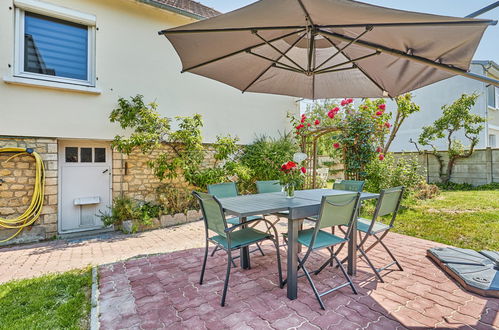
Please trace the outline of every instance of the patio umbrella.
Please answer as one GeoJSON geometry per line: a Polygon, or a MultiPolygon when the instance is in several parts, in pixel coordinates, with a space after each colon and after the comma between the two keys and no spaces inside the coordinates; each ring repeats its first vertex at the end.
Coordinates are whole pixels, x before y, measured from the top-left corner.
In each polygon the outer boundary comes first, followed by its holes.
{"type": "Polygon", "coordinates": [[[210,19],[158,32],[169,39],[181,59],[184,72],[190,72],[222,82],[243,91],[286,95],[314,99],[341,97],[392,97],[456,75],[461,75],[498,85],[498,81],[468,72],[472,57],[487,26],[498,22],[490,20],[442,16],[397,10],[346,0],[262,0],[237,10],[210,19]]]}

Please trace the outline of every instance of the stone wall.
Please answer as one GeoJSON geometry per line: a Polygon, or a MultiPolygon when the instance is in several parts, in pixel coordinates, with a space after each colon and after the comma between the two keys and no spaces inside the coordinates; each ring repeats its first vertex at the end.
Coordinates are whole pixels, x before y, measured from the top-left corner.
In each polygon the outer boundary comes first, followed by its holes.
{"type": "MultiPolygon", "coordinates": [[[[499,149],[488,148],[476,150],[471,157],[457,160],[454,166],[451,181],[457,183],[466,183],[474,185],[482,185],[494,182],[499,182],[499,149]]],[[[417,155],[422,168],[426,169],[428,182],[433,183],[439,182],[439,164],[436,158],[432,155],[428,153],[394,153],[396,157],[406,157],[410,155],[417,155]]],[[[443,159],[446,166],[448,157],[446,152],[442,152],[444,155],[443,159]]]]}
{"type": "MultiPolygon", "coordinates": [[[[174,153],[169,145],[165,144],[161,150],[156,150],[147,155],[145,155],[139,152],[135,152],[129,155],[125,155],[115,151],[113,153],[113,198],[122,195],[138,200],[152,202],[156,201],[156,189],[161,183],[148,165],[148,161],[156,158],[160,152],[174,153]]],[[[207,150],[205,160],[203,166],[210,166],[214,161],[214,153],[210,145],[206,144],[205,147],[207,150]]],[[[189,183],[184,181],[180,175],[178,178],[174,179],[175,184],[181,187],[189,187],[189,183]]]]}
{"type": "MultiPolygon", "coordinates": [[[[0,148],[11,147],[32,148],[41,155],[46,169],[45,198],[41,216],[32,227],[24,230],[14,239],[4,244],[10,244],[47,239],[53,237],[57,234],[58,176],[57,149],[58,149],[57,140],[53,138],[12,138],[0,136],[0,148]]],[[[30,204],[35,182],[35,162],[33,156],[25,155],[17,157],[6,163],[5,161],[14,154],[10,153],[0,153],[0,177],[3,181],[0,185],[0,218],[15,218],[22,214],[30,204]]],[[[5,229],[0,227],[0,241],[15,233],[15,229],[5,229]]]]}

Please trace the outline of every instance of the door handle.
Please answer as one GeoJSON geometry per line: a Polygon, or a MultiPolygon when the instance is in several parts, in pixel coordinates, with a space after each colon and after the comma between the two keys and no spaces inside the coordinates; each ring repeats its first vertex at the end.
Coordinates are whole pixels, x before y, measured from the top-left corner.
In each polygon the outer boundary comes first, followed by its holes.
{"type": "Polygon", "coordinates": [[[110,169],[105,169],[102,173],[104,174],[108,172],[109,170],[110,169]]]}

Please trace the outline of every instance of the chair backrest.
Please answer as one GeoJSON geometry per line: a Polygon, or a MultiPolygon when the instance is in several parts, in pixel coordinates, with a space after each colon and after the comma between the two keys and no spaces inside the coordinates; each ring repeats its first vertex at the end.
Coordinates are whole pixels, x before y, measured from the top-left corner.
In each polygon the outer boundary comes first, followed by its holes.
{"type": "Polygon", "coordinates": [[[380,194],[373,217],[373,223],[378,216],[383,216],[387,215],[392,214],[392,218],[389,226],[392,226],[395,219],[404,193],[405,187],[401,186],[399,187],[389,188],[381,191],[380,194]]]}
{"type": "Polygon", "coordinates": [[[345,190],[349,191],[362,192],[365,182],[363,181],[347,180],[343,180],[337,184],[336,181],[333,185],[333,189],[338,190],[345,190]]]}
{"type": "Polygon", "coordinates": [[[207,186],[208,192],[210,194],[218,198],[234,197],[238,196],[238,192],[236,183],[234,182],[228,182],[226,183],[212,184],[207,186]]]}
{"type": "Polygon", "coordinates": [[[278,180],[269,180],[267,181],[256,181],[256,186],[258,194],[262,193],[282,192],[282,187],[278,180]]]}
{"type": "Polygon", "coordinates": [[[356,216],[358,206],[360,197],[360,193],[348,193],[348,194],[325,196],[322,199],[321,207],[318,220],[316,225],[319,229],[341,225],[349,225],[350,223],[356,216]]]}
{"type": "Polygon", "coordinates": [[[227,226],[223,209],[220,203],[216,197],[210,194],[199,192],[193,192],[193,195],[198,199],[202,212],[206,228],[226,238],[225,228],[226,230],[227,226]]]}

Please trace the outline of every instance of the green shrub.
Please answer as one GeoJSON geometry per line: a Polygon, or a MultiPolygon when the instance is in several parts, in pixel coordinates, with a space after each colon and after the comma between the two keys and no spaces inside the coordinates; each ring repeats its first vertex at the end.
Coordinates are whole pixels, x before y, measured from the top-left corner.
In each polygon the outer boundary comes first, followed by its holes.
{"type": "Polygon", "coordinates": [[[122,197],[116,197],[113,201],[112,206],[110,207],[108,212],[100,212],[99,216],[104,224],[106,226],[115,225],[119,226],[126,220],[130,220],[145,225],[152,225],[152,218],[158,218],[163,212],[163,207],[160,205],[156,205],[149,202],[135,201],[128,197],[122,197]]]}
{"type": "Polygon", "coordinates": [[[168,214],[185,213],[189,210],[196,209],[198,205],[195,199],[191,193],[191,189],[183,187],[178,187],[172,184],[162,184],[156,189],[158,201],[162,207],[163,213],[168,214]]]}
{"type": "Polygon", "coordinates": [[[244,147],[242,156],[240,158],[240,162],[247,170],[247,176],[245,181],[241,183],[243,191],[248,190],[252,192],[255,181],[260,180],[276,180],[280,178],[280,165],[293,159],[293,154],[300,150],[294,140],[288,135],[284,135],[279,138],[271,138],[264,136],[261,137],[251,144],[244,147]]]}
{"type": "Polygon", "coordinates": [[[417,187],[425,182],[425,178],[423,174],[421,174],[422,169],[415,155],[408,158],[402,158],[396,159],[392,154],[388,154],[383,160],[374,160],[369,163],[366,168],[366,178],[365,191],[378,192],[383,189],[398,186],[405,186],[408,194],[415,191],[417,187]]]}
{"type": "Polygon", "coordinates": [[[450,181],[446,183],[436,183],[436,184],[440,189],[448,191],[470,191],[491,190],[499,190],[499,183],[492,183],[478,186],[474,186],[470,184],[466,183],[458,183],[450,182],[450,181]]]}

